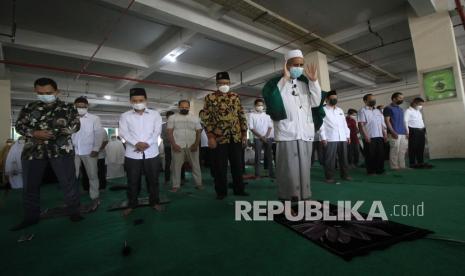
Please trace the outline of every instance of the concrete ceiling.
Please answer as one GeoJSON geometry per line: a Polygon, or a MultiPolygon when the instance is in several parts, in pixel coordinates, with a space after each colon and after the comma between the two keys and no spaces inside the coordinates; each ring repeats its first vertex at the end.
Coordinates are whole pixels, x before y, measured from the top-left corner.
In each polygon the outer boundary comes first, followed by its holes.
{"type": "MultiPolygon", "coordinates": [[[[114,25],[121,13],[129,5],[130,0],[16,0],[17,35],[14,44],[8,37],[0,36],[0,59],[60,67],[79,71],[88,60],[108,31],[112,29],[112,33],[86,71],[130,78],[134,78],[196,87],[200,90],[193,90],[136,83],[131,81],[81,76],[77,79],[75,74],[0,64],[0,74],[12,80],[12,99],[16,110],[29,99],[26,94],[31,91],[34,79],[43,76],[56,78],[65,95],[71,99],[82,94],[90,95],[93,112],[101,114],[106,126],[115,126],[120,113],[127,109],[127,91],[134,86],[142,86],[147,88],[152,106],[163,112],[173,108],[175,103],[182,98],[202,98],[207,92],[201,90],[214,88],[213,79],[215,72],[229,69],[234,89],[243,95],[242,100],[247,109],[252,106],[254,97],[261,94],[260,90],[266,80],[280,73],[284,53],[290,49],[301,46],[297,43],[290,43],[287,35],[261,25],[207,0],[136,0],[129,11],[118,24],[114,25]],[[175,63],[168,62],[164,56],[180,47],[187,47],[186,51],[178,57],[175,63]],[[104,95],[112,95],[111,101],[103,99],[104,95]]],[[[416,71],[412,45],[409,36],[407,13],[419,10],[426,11],[432,7],[425,0],[422,8],[416,1],[398,0],[382,1],[360,0],[343,1],[339,0],[296,0],[290,1],[268,0],[252,0],[256,3],[297,24],[312,31],[352,53],[363,51],[359,56],[385,70],[402,78],[416,71]],[[382,38],[385,45],[380,48],[380,38],[368,31],[368,19],[373,31],[382,38]]],[[[358,87],[378,85],[379,80],[370,79],[361,69],[348,67],[343,60],[337,62],[331,57],[331,88],[344,92],[358,87]]],[[[10,33],[12,0],[2,0],[0,4],[0,33],[10,33]]],[[[465,33],[462,28],[457,30],[457,43],[461,49],[465,50],[465,33]]]]}

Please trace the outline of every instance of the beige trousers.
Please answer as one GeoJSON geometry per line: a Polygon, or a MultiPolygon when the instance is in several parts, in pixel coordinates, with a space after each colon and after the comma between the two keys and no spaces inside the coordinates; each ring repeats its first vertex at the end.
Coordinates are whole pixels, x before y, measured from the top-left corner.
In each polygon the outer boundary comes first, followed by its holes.
{"type": "Polygon", "coordinates": [[[394,139],[391,137],[389,137],[390,151],[390,165],[391,169],[402,169],[406,168],[405,162],[406,156],[406,152],[408,148],[408,140],[406,136],[407,135],[398,135],[398,139],[394,139]]]}
{"type": "Polygon", "coordinates": [[[91,199],[95,199],[99,197],[99,189],[98,168],[97,164],[98,158],[96,157],[94,158],[89,155],[75,155],[75,160],[76,178],[78,178],[80,173],[80,170],[81,160],[84,165],[87,174],[89,179],[89,191],[90,197],[91,199]]]}
{"type": "Polygon", "coordinates": [[[176,152],[172,149],[171,175],[173,188],[179,188],[181,183],[181,173],[184,162],[189,162],[192,168],[192,173],[194,180],[196,186],[202,186],[202,179],[200,166],[199,159],[199,148],[196,152],[191,152],[190,148],[182,148],[180,152],[176,152]]]}

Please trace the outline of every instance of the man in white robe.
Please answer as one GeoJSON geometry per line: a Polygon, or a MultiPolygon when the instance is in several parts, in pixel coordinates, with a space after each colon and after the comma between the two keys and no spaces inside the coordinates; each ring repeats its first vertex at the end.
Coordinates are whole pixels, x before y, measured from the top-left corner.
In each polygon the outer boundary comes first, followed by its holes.
{"type": "Polygon", "coordinates": [[[105,149],[106,156],[107,174],[107,179],[112,179],[126,176],[125,175],[124,167],[124,163],[125,149],[123,143],[119,140],[118,140],[116,136],[112,136],[110,141],[107,145],[105,149]]]}
{"type": "Polygon", "coordinates": [[[267,82],[262,91],[267,108],[267,112],[273,121],[277,146],[276,161],[276,178],[278,185],[278,199],[295,201],[309,199],[311,195],[310,184],[310,174],[312,146],[315,133],[311,107],[319,106],[321,99],[321,89],[317,80],[317,70],[314,64],[304,66],[303,53],[299,50],[293,50],[286,53],[283,71],[283,76],[275,78],[267,82]],[[303,74],[305,71],[306,78],[303,74]]]}

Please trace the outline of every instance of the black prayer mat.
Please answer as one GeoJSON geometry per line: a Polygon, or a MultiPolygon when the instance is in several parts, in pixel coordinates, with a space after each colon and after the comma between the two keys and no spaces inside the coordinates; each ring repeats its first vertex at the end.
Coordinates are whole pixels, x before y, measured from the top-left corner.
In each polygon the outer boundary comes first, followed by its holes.
{"type": "MultiPolygon", "coordinates": [[[[291,221],[287,220],[284,214],[274,215],[274,220],[278,223],[294,231],[305,238],[348,261],[357,256],[365,255],[374,250],[382,250],[394,244],[404,241],[409,241],[422,238],[429,234],[433,233],[432,231],[402,224],[391,221],[384,221],[380,219],[374,219],[371,221],[352,220],[342,221],[325,221],[321,220],[309,221],[291,221]]],[[[330,215],[337,215],[337,205],[330,204],[330,215]]],[[[367,214],[359,212],[362,217],[366,218],[367,214]]]]}
{"type": "MultiPolygon", "coordinates": [[[[122,210],[126,209],[128,205],[128,201],[127,200],[123,200],[123,201],[118,202],[111,205],[107,210],[108,211],[115,211],[122,210]]],[[[136,207],[134,208],[147,207],[151,206],[149,203],[149,198],[147,197],[143,197],[145,198],[138,198],[138,203],[136,207]]],[[[169,199],[165,198],[161,198],[160,200],[160,204],[167,204],[171,201],[169,199]]]]}
{"type": "MultiPolygon", "coordinates": [[[[63,217],[68,216],[68,211],[65,205],[64,205],[52,208],[48,208],[42,211],[40,215],[41,220],[42,219],[47,219],[63,217]]],[[[89,203],[87,204],[81,204],[80,207],[80,213],[83,214],[87,214],[96,211],[97,209],[93,203],[89,203]]]]}

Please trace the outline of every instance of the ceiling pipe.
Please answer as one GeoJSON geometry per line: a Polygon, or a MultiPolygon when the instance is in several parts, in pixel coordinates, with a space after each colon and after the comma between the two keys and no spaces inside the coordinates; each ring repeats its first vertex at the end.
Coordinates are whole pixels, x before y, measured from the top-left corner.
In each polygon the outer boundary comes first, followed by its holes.
{"type": "MultiPolygon", "coordinates": [[[[216,92],[216,90],[199,87],[183,85],[176,84],[157,81],[140,79],[132,78],[128,77],[102,73],[91,72],[87,71],[81,72],[78,70],[60,67],[56,67],[47,65],[40,64],[36,64],[7,60],[0,60],[0,64],[4,64],[18,66],[22,67],[39,69],[70,74],[79,74],[95,78],[104,78],[114,80],[123,80],[146,84],[171,88],[177,88],[184,89],[192,91],[197,91],[216,92]]],[[[249,95],[240,93],[235,93],[241,96],[248,97],[252,97],[256,98],[256,96],[249,95]]]]}
{"type": "Polygon", "coordinates": [[[114,24],[108,30],[94,52],[93,53],[89,59],[82,67],[79,73],[76,75],[75,80],[77,80],[80,76],[88,67],[93,61],[94,58],[104,44],[110,37],[114,30],[116,26],[127,13],[133,4],[134,4],[135,0],[131,0],[131,1],[125,10],[122,11],[114,24]]]}

